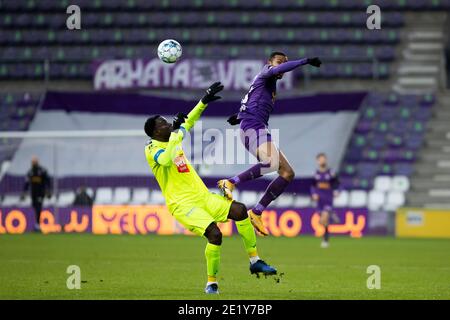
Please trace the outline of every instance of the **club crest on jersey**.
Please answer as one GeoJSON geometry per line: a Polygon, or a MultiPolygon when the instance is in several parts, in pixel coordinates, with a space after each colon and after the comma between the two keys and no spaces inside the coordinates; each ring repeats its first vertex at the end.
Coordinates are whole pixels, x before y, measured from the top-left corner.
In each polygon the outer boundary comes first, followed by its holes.
{"type": "Polygon", "coordinates": [[[176,165],[178,172],[183,173],[190,172],[189,168],[188,168],[186,159],[182,150],[181,149],[178,153],[177,157],[175,157],[174,162],[175,166],[176,165]]]}

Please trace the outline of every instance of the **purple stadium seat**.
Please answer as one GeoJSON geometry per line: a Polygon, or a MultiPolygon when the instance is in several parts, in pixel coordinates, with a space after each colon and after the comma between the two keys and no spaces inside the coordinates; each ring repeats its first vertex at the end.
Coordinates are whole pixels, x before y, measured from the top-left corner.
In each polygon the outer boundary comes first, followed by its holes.
{"type": "MultiPolygon", "coordinates": [[[[62,16],[64,15],[56,14],[50,14],[52,15],[47,15],[46,20],[47,18],[46,22],[49,28],[54,30],[57,29],[64,27],[65,27],[66,23],[66,17],[62,16]]],[[[85,23],[84,16],[83,18],[83,24],[85,23]]]]}
{"type": "Polygon", "coordinates": [[[342,189],[347,190],[353,189],[354,186],[353,183],[354,178],[352,177],[344,177],[340,178],[340,184],[342,189]]]}
{"type": "Polygon", "coordinates": [[[420,148],[422,146],[424,138],[422,134],[411,134],[405,138],[405,146],[410,149],[416,150],[420,148]]]}
{"type": "Polygon", "coordinates": [[[358,169],[357,168],[358,174],[358,176],[364,178],[374,178],[377,174],[379,167],[378,163],[366,162],[362,162],[357,165],[358,169]]]}
{"type": "Polygon", "coordinates": [[[387,146],[388,142],[385,135],[383,134],[375,134],[377,135],[373,135],[370,141],[370,144],[372,148],[377,149],[381,149],[387,146]]]}
{"type": "Polygon", "coordinates": [[[397,116],[398,112],[396,108],[385,107],[381,107],[378,112],[379,116],[379,119],[383,121],[387,121],[392,120],[397,116]]]}
{"type": "Polygon", "coordinates": [[[346,162],[350,163],[354,163],[360,161],[362,158],[362,150],[357,148],[351,147],[347,150],[346,157],[346,162]]]}
{"type": "Polygon", "coordinates": [[[414,170],[412,164],[407,162],[399,162],[395,164],[394,165],[394,174],[396,175],[400,175],[411,176],[414,170]]]}
{"type": "Polygon", "coordinates": [[[371,121],[366,121],[362,120],[364,121],[359,121],[355,129],[355,132],[360,133],[367,133],[372,130],[373,125],[371,121]]]}
{"type": "Polygon", "coordinates": [[[355,64],[354,70],[355,74],[358,78],[363,78],[367,79],[369,78],[373,78],[373,65],[369,63],[357,63],[359,64],[355,64]]]}
{"type": "Polygon", "coordinates": [[[383,61],[392,60],[395,58],[395,48],[394,48],[391,46],[384,46],[380,48],[378,48],[374,51],[376,52],[375,54],[377,58],[383,61]]]}
{"type": "MultiPolygon", "coordinates": [[[[218,25],[227,25],[225,26],[233,25],[235,26],[241,24],[241,19],[239,14],[235,12],[221,12],[223,13],[218,12],[215,16],[216,17],[216,21],[218,25]]],[[[257,20],[253,17],[256,17],[253,15],[249,15],[249,23],[254,24],[252,23],[257,23],[257,20]]]]}

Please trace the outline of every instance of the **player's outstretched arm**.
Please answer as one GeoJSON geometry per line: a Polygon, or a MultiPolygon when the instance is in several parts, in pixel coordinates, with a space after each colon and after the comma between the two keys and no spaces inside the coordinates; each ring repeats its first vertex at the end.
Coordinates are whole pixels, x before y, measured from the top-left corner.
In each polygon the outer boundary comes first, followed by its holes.
{"type": "Polygon", "coordinates": [[[182,130],[176,130],[171,133],[168,143],[165,149],[163,148],[158,148],[150,151],[150,155],[154,160],[157,164],[164,166],[169,166],[172,164],[173,160],[176,156],[176,150],[177,152],[176,146],[183,140],[184,134],[182,130]]]}
{"type": "Polygon", "coordinates": [[[195,123],[200,117],[202,113],[205,109],[208,103],[215,101],[222,97],[215,95],[223,90],[224,86],[219,82],[216,82],[210,86],[206,91],[205,95],[187,116],[187,118],[181,126],[188,131],[193,127],[195,123]]]}
{"type": "Polygon", "coordinates": [[[312,58],[303,58],[298,60],[288,61],[277,66],[269,68],[265,74],[262,74],[262,76],[270,77],[287,72],[291,71],[300,66],[307,64],[309,64],[315,67],[320,67],[321,63],[322,63],[320,59],[316,57],[312,58]]]}

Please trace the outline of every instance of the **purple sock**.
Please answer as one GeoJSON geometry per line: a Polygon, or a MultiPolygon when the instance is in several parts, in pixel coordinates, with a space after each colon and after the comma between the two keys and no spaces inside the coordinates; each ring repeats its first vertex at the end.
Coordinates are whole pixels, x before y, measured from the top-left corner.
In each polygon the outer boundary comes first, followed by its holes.
{"type": "Polygon", "coordinates": [[[261,168],[268,166],[262,163],[258,163],[245,171],[239,174],[238,175],[228,179],[231,183],[235,184],[235,185],[240,183],[258,178],[262,176],[261,173],[261,168]]]}
{"type": "Polygon", "coordinates": [[[269,204],[274,200],[281,194],[282,194],[285,189],[290,182],[283,177],[279,176],[271,182],[267,188],[263,196],[257,205],[253,208],[253,212],[256,214],[260,215],[269,204]]]}

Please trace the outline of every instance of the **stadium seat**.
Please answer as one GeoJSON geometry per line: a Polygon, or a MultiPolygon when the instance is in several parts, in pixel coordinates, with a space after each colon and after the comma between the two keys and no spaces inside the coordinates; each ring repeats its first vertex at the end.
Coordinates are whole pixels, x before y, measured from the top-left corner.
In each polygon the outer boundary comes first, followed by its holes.
{"type": "Polygon", "coordinates": [[[31,199],[29,195],[26,196],[22,201],[20,195],[14,194],[8,194],[6,195],[5,195],[2,202],[2,206],[5,207],[27,207],[31,206],[31,199]]]}
{"type": "Polygon", "coordinates": [[[386,197],[384,192],[376,190],[372,190],[369,192],[368,199],[368,209],[372,211],[376,211],[381,209],[385,202],[385,199],[386,197]]]}
{"type": "Polygon", "coordinates": [[[241,191],[240,196],[240,201],[250,208],[252,206],[259,200],[257,192],[253,191],[241,191]]]}
{"type": "Polygon", "coordinates": [[[74,192],[70,191],[66,191],[68,192],[61,192],[58,197],[57,203],[58,207],[67,207],[73,204],[74,200],[75,200],[75,196],[74,192]]]}
{"type": "Polygon", "coordinates": [[[116,204],[128,204],[131,198],[131,192],[129,188],[125,187],[117,187],[114,192],[114,199],[113,203],[116,204]]]}
{"type": "Polygon", "coordinates": [[[150,196],[150,192],[149,189],[145,188],[137,188],[133,190],[132,194],[132,198],[130,203],[134,205],[139,205],[148,204],[150,196]]]}
{"type": "Polygon", "coordinates": [[[391,188],[392,180],[390,176],[377,176],[374,181],[374,189],[379,191],[386,192],[390,190],[391,188]]]}
{"type": "Polygon", "coordinates": [[[18,195],[5,195],[2,202],[2,206],[4,207],[8,207],[19,206],[21,202],[20,200],[20,196],[18,195]]]}
{"type": "Polygon", "coordinates": [[[150,204],[155,205],[160,205],[165,204],[165,199],[161,191],[159,190],[152,190],[151,194],[150,195],[150,204]]]}
{"type": "Polygon", "coordinates": [[[363,207],[367,206],[367,192],[362,190],[353,190],[350,192],[349,201],[349,206],[352,207],[363,207]]]}
{"type": "Polygon", "coordinates": [[[275,207],[289,207],[293,206],[295,200],[293,195],[288,193],[283,193],[285,194],[281,194],[273,203],[275,207]]]}
{"type": "Polygon", "coordinates": [[[387,198],[386,202],[384,206],[384,210],[389,211],[394,211],[405,204],[405,195],[403,192],[397,191],[392,191],[387,194],[387,198]]]}
{"type": "Polygon", "coordinates": [[[98,204],[111,204],[113,199],[113,193],[111,188],[103,187],[99,188],[98,188],[96,192],[95,203],[98,204]]]}
{"type": "Polygon", "coordinates": [[[394,176],[392,179],[391,185],[391,189],[392,191],[396,191],[405,192],[409,190],[410,184],[408,177],[404,176],[394,176]]]}
{"type": "Polygon", "coordinates": [[[310,206],[312,201],[311,202],[311,197],[307,196],[295,196],[294,203],[294,207],[300,207],[298,208],[306,207],[310,206]]]}
{"type": "Polygon", "coordinates": [[[49,206],[53,206],[57,204],[57,199],[56,195],[52,194],[50,198],[46,197],[44,198],[43,205],[44,207],[49,206]]]}
{"type": "Polygon", "coordinates": [[[348,206],[349,202],[349,192],[344,190],[345,191],[341,191],[338,196],[334,198],[333,205],[336,207],[344,207],[348,206]]]}

